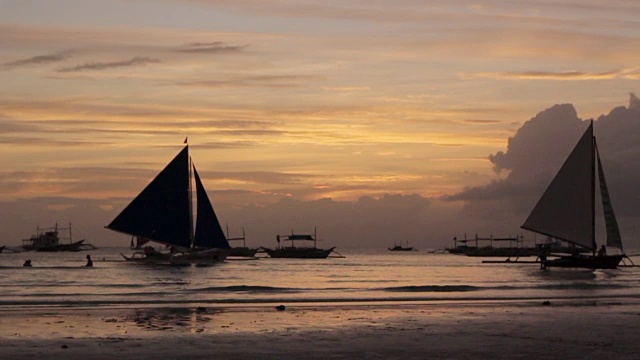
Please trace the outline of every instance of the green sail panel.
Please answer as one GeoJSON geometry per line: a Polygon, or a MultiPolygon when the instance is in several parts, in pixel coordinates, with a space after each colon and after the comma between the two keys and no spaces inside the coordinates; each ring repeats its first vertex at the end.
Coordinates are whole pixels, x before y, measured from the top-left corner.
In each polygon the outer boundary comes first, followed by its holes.
{"type": "Polygon", "coordinates": [[[194,248],[204,249],[215,248],[221,248],[226,249],[230,248],[229,244],[225,236],[215,212],[197,171],[194,165],[193,169],[195,177],[196,189],[197,208],[196,225],[194,241],[194,248]]]}
{"type": "Polygon", "coordinates": [[[190,186],[188,146],[185,147],[110,224],[106,228],[124,233],[149,239],[159,243],[185,248],[189,248],[191,244],[190,234],[191,224],[190,215],[192,211],[189,198],[190,186]]]}
{"type": "Polygon", "coordinates": [[[594,221],[593,211],[594,207],[594,164],[593,125],[591,124],[579,141],[542,196],[522,226],[522,228],[593,249],[595,245],[593,237],[594,221]]]}
{"type": "Polygon", "coordinates": [[[599,153],[596,144],[596,149],[598,168],[600,190],[607,235],[607,247],[614,247],[623,250],[621,236],[615,214],[611,202],[599,153]]]}

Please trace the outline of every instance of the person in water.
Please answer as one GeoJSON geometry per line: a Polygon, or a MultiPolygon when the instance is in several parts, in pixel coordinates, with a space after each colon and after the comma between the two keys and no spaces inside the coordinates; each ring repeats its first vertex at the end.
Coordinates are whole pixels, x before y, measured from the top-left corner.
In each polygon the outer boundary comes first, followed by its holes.
{"type": "Polygon", "coordinates": [[[32,267],[31,260],[26,260],[23,265],[23,267],[32,267]]]}
{"type": "Polygon", "coordinates": [[[88,267],[93,267],[93,263],[91,257],[90,259],[90,255],[86,255],[87,262],[85,266],[88,267]]]}

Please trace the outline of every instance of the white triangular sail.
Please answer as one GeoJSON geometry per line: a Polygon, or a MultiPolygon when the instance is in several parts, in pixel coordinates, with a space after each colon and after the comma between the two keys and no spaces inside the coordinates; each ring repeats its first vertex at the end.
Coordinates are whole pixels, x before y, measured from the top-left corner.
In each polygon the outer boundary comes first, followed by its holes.
{"type": "Polygon", "coordinates": [[[594,188],[595,184],[593,126],[590,125],[571,153],[522,226],[522,228],[563,240],[592,249],[594,248],[594,188]]]}

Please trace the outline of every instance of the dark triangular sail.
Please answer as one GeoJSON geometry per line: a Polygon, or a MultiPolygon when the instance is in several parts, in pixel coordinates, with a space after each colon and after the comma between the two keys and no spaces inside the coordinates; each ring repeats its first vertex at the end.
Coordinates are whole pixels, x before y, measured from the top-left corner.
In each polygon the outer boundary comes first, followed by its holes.
{"type": "Polygon", "coordinates": [[[598,167],[600,190],[606,227],[607,239],[607,247],[614,247],[623,250],[621,237],[618,225],[608,191],[600,157],[596,144],[596,151],[598,167]]]}
{"type": "Polygon", "coordinates": [[[196,188],[197,208],[196,225],[194,243],[194,247],[203,249],[212,248],[221,248],[226,249],[230,248],[229,244],[220,225],[212,205],[207,195],[197,171],[194,165],[193,169],[195,177],[196,188]]]}
{"type": "Polygon", "coordinates": [[[190,235],[191,223],[190,219],[191,207],[189,199],[189,166],[188,145],[156,176],[156,178],[106,227],[113,230],[136,236],[146,238],[161,243],[186,248],[190,247],[191,242],[190,235]]]}
{"type": "Polygon", "coordinates": [[[594,173],[594,157],[593,126],[590,125],[569,156],[521,228],[563,240],[592,249],[594,248],[594,189],[595,184],[594,173]]]}

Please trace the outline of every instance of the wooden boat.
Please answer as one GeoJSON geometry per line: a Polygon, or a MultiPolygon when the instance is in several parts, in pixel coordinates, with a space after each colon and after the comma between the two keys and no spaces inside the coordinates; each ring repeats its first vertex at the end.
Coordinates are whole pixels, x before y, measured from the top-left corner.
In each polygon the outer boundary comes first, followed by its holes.
{"type": "Polygon", "coordinates": [[[227,226],[227,241],[231,242],[234,241],[242,241],[243,246],[234,246],[229,249],[228,256],[237,257],[255,257],[256,253],[259,252],[257,248],[253,249],[246,246],[246,241],[244,227],[242,233],[242,237],[230,238],[229,235],[229,230],[227,226]]]}
{"type": "Polygon", "coordinates": [[[153,263],[167,263],[171,265],[201,264],[223,261],[228,254],[229,246],[196,168],[191,162],[187,145],[147,186],[106,228],[170,247],[170,252],[149,251],[148,247],[129,256],[122,255],[127,261],[153,263]],[[194,208],[192,198],[192,181],[195,181],[196,215],[194,220],[194,208]]]}
{"type": "Polygon", "coordinates": [[[256,249],[242,246],[244,247],[233,247],[229,249],[229,251],[228,256],[239,257],[255,257],[255,256],[258,251],[257,247],[256,249]]]}
{"type": "Polygon", "coordinates": [[[69,251],[76,252],[83,250],[84,240],[72,241],[71,223],[68,228],[59,228],[57,222],[54,227],[48,228],[37,228],[36,234],[27,239],[23,240],[22,249],[26,251],[49,252],[69,251]],[[68,243],[61,243],[60,231],[68,231],[68,243]]]}
{"type": "Polygon", "coordinates": [[[533,249],[526,248],[522,247],[499,247],[488,246],[484,247],[474,248],[469,248],[464,254],[471,257],[528,257],[533,255],[534,253],[533,249]]]}
{"type": "Polygon", "coordinates": [[[390,248],[387,249],[390,251],[414,251],[414,248],[408,246],[408,242],[407,240],[406,245],[404,248],[402,245],[398,245],[394,244],[394,246],[390,248]]]}
{"type": "Polygon", "coordinates": [[[164,263],[169,264],[171,259],[172,254],[170,253],[157,251],[153,247],[149,246],[144,250],[134,252],[131,256],[127,256],[121,253],[121,256],[127,261],[135,262],[156,263],[160,264],[164,263]]]}
{"type": "Polygon", "coordinates": [[[592,255],[582,255],[577,252],[571,255],[555,254],[550,251],[539,256],[543,268],[555,267],[599,269],[615,269],[625,257],[621,237],[609,194],[596,141],[593,132],[593,121],[589,126],[524,223],[521,228],[568,242],[590,250],[592,255]],[[595,230],[596,180],[597,173],[601,200],[603,208],[607,236],[606,245],[602,245],[601,250],[596,254],[597,247],[595,230]],[[606,248],[618,251],[617,255],[606,255],[606,248]]]}
{"type": "Polygon", "coordinates": [[[459,240],[454,236],[454,248],[447,248],[447,252],[454,254],[460,254],[472,257],[527,257],[537,254],[536,249],[523,246],[524,241],[522,237],[515,237],[495,238],[492,236],[485,238],[479,237],[476,235],[475,239],[469,239],[459,240]],[[506,245],[497,245],[499,244],[508,244],[506,245]]]}
{"type": "Polygon", "coordinates": [[[277,249],[260,248],[273,258],[295,258],[314,259],[327,258],[335,248],[334,247],[327,249],[320,249],[316,247],[317,240],[316,239],[316,233],[314,229],[314,235],[306,234],[294,234],[283,236],[277,235],[276,238],[278,245],[277,249]],[[296,242],[313,242],[313,246],[296,246],[296,242]],[[281,241],[291,243],[287,246],[280,246],[281,241]]]}

